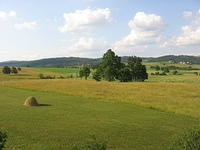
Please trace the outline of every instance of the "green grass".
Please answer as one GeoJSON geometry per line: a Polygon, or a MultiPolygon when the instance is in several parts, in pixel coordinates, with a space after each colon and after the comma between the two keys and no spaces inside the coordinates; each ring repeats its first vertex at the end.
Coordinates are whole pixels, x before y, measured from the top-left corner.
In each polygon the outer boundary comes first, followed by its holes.
{"type": "Polygon", "coordinates": [[[38,67],[36,68],[32,68],[34,69],[44,71],[56,73],[65,74],[74,74],[79,73],[79,68],[70,67],[62,68],[58,68],[44,67],[38,67]]]}
{"type": "Polygon", "coordinates": [[[90,135],[95,135],[99,139],[108,140],[108,150],[167,150],[169,145],[173,140],[175,136],[183,132],[184,129],[198,124],[198,120],[193,118],[160,111],[153,109],[140,107],[132,104],[117,102],[106,102],[95,99],[92,99],[53,93],[54,92],[43,92],[4,87],[0,87],[0,91],[1,95],[0,100],[0,126],[3,130],[7,131],[9,136],[7,145],[8,149],[12,148],[16,148],[20,150],[69,150],[72,145],[84,142],[90,135]],[[36,96],[41,104],[49,104],[52,106],[31,107],[23,106],[24,99],[29,96],[36,96]]]}

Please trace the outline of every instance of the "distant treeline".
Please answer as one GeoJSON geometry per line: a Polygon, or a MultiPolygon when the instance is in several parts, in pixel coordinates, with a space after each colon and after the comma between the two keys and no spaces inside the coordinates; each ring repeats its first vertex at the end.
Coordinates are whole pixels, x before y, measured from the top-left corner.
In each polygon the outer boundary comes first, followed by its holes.
{"type": "Polygon", "coordinates": [[[167,69],[170,70],[188,70],[186,71],[193,70],[200,70],[199,68],[193,68],[192,66],[184,67],[180,67],[171,65],[169,66],[164,66],[162,67],[158,65],[154,66],[152,66],[149,68],[156,70],[157,71],[162,70],[162,71],[167,69]]]}
{"type": "MultiPolygon", "coordinates": [[[[88,58],[70,57],[62,57],[60,58],[50,58],[37,60],[31,61],[12,61],[2,62],[1,61],[0,66],[12,66],[31,67],[59,67],[72,66],[91,65],[95,65],[100,63],[102,59],[103,58],[94,58],[96,59],[88,58]]],[[[156,58],[150,57],[143,58],[141,59],[145,62],[166,62],[177,63],[184,62],[182,63],[196,64],[200,64],[200,57],[194,56],[187,56],[183,55],[177,56],[172,55],[168,55],[166,56],[158,57],[156,58]]],[[[123,63],[127,63],[129,57],[127,56],[123,56],[122,58],[121,56],[121,60],[123,63]]]]}
{"type": "Polygon", "coordinates": [[[200,56],[193,56],[181,55],[177,56],[173,55],[165,55],[167,56],[163,56],[155,58],[144,58],[145,61],[152,62],[165,62],[178,63],[182,63],[180,62],[184,63],[195,64],[200,64],[200,56]]]}

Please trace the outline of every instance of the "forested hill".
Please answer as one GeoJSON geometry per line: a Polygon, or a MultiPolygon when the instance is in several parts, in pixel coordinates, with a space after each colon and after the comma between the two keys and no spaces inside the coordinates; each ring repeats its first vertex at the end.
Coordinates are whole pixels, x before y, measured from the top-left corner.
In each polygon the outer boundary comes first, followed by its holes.
{"type": "MultiPolygon", "coordinates": [[[[37,60],[31,61],[14,61],[0,62],[0,66],[7,66],[5,65],[12,66],[28,66],[33,67],[44,66],[59,67],[68,66],[72,66],[88,64],[98,64],[101,60],[101,58],[91,59],[93,58],[88,58],[70,57],[63,57],[59,58],[50,58],[37,60]]],[[[192,64],[200,64],[200,57],[196,56],[191,56],[181,55],[177,56],[173,55],[166,55],[168,56],[155,57],[157,58],[149,57],[143,58],[143,61],[148,62],[169,62],[169,61],[174,63],[187,62],[191,63],[192,64]]],[[[123,56],[122,58],[122,62],[127,62],[128,58],[127,56],[123,56]]]]}
{"type": "Polygon", "coordinates": [[[83,58],[75,57],[63,57],[59,58],[50,58],[37,60],[29,61],[14,61],[0,62],[0,66],[7,66],[5,65],[12,66],[27,66],[31,67],[48,66],[58,67],[67,66],[71,66],[87,64],[96,64],[100,62],[100,59],[83,58]]]}
{"type": "Polygon", "coordinates": [[[170,62],[168,61],[176,63],[185,62],[187,63],[188,62],[192,64],[200,64],[200,56],[195,56],[181,55],[177,56],[173,55],[168,55],[159,57],[155,58],[144,58],[145,61],[152,62],[170,62]]]}

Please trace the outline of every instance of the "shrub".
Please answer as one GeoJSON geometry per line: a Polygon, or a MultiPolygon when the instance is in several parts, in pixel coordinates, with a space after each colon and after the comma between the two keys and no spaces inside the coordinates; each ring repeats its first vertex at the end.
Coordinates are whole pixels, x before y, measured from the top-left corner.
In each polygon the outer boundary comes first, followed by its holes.
{"type": "Polygon", "coordinates": [[[48,76],[46,76],[42,74],[40,74],[38,75],[40,79],[55,79],[55,76],[46,75],[48,76]]]}
{"type": "Polygon", "coordinates": [[[198,127],[199,128],[194,128],[189,130],[186,132],[175,141],[170,149],[171,150],[200,150],[200,128],[198,127]]]}
{"type": "Polygon", "coordinates": [[[94,72],[93,75],[93,79],[95,79],[97,81],[101,81],[101,75],[98,70],[94,72]]]}
{"type": "Polygon", "coordinates": [[[79,72],[79,76],[82,78],[83,77],[85,77],[86,81],[89,76],[91,71],[90,72],[90,68],[86,67],[82,67],[84,68],[81,68],[79,72]]]}
{"type": "Polygon", "coordinates": [[[2,70],[3,73],[6,74],[10,74],[11,72],[11,68],[8,66],[4,66],[2,70]]]}
{"type": "Polygon", "coordinates": [[[178,73],[177,69],[176,71],[175,69],[172,73],[173,75],[177,75],[178,73]]]}
{"type": "Polygon", "coordinates": [[[22,70],[21,67],[18,67],[17,70],[20,71],[22,70]]]}
{"type": "Polygon", "coordinates": [[[13,74],[17,74],[18,72],[17,68],[13,66],[11,70],[11,71],[13,74]]]}
{"type": "Polygon", "coordinates": [[[0,150],[3,150],[5,148],[5,144],[7,140],[7,134],[5,133],[0,132],[0,150]]]}

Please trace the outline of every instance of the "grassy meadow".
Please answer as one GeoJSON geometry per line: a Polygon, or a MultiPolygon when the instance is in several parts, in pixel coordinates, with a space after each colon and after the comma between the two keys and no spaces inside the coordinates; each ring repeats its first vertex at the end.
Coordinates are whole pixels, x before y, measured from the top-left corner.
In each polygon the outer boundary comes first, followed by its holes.
{"type": "Polygon", "coordinates": [[[62,68],[48,67],[35,67],[37,68],[32,68],[36,70],[49,72],[63,74],[78,74],[79,72],[79,68],[77,67],[66,67],[62,68]]]}
{"type": "MultiPolygon", "coordinates": [[[[196,70],[190,70],[188,71],[180,70],[181,75],[176,75],[168,74],[167,76],[153,75],[149,75],[149,79],[144,82],[133,82],[129,83],[113,82],[107,82],[105,81],[97,82],[91,79],[87,80],[76,78],[68,79],[68,75],[78,73],[78,68],[50,68],[42,67],[38,68],[22,67],[22,71],[15,75],[5,75],[0,72],[0,130],[8,132],[8,141],[6,145],[6,150],[70,150],[74,144],[81,144],[91,135],[95,135],[98,139],[108,141],[108,150],[167,150],[177,135],[180,135],[185,129],[199,125],[200,111],[200,76],[195,75],[196,70]],[[39,107],[29,107],[23,106],[24,100],[30,96],[35,96],[38,100],[40,104],[47,104],[39,107]],[[39,79],[39,73],[57,77],[62,76],[66,79],[39,79]]],[[[145,63],[149,73],[156,72],[149,67],[160,63],[145,63]]],[[[200,65],[192,65],[193,68],[200,68],[200,65]]],[[[177,66],[184,67],[187,65],[177,64],[177,66]]]]}
{"type": "Polygon", "coordinates": [[[44,92],[27,90],[5,87],[0,87],[1,95],[0,111],[1,109],[0,127],[5,131],[7,131],[9,138],[8,137],[7,149],[32,150],[69,150],[73,145],[83,143],[91,135],[95,135],[99,139],[108,141],[108,150],[166,150],[176,136],[183,132],[185,129],[191,126],[195,126],[199,123],[198,119],[155,110],[121,102],[106,102],[90,98],[86,98],[75,96],[68,96],[64,94],[59,94],[52,92],[44,92]],[[31,107],[23,106],[24,99],[31,95],[36,96],[41,104],[49,104],[50,106],[31,107]]]}

